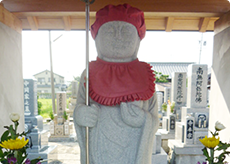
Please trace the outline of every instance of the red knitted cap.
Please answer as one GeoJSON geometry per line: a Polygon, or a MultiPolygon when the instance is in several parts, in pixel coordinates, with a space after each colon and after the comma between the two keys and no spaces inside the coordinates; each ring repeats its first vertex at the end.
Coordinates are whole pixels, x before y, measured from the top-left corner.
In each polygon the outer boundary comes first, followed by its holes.
{"type": "Polygon", "coordinates": [[[138,32],[139,36],[141,40],[143,39],[145,35],[146,29],[144,18],[144,14],[142,11],[127,4],[122,4],[124,5],[113,6],[115,5],[108,5],[96,12],[96,19],[94,23],[91,27],[91,33],[93,38],[95,39],[99,29],[103,24],[112,21],[122,21],[130,23],[135,26],[138,32]]]}

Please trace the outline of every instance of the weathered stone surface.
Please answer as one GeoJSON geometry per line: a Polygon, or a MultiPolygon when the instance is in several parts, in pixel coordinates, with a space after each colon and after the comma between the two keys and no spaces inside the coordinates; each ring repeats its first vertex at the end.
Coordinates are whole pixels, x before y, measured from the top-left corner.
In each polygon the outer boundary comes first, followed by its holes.
{"type": "Polygon", "coordinates": [[[205,156],[204,156],[202,151],[203,147],[202,145],[186,145],[180,142],[181,141],[173,140],[168,140],[168,145],[170,149],[169,156],[169,164],[186,164],[184,163],[192,164],[196,164],[198,161],[202,163],[203,162],[205,162],[205,156]]]}
{"type": "Polygon", "coordinates": [[[171,102],[173,102],[174,101],[176,106],[184,106],[186,103],[186,97],[187,93],[186,88],[186,80],[187,76],[186,72],[176,72],[172,73],[172,78],[171,95],[171,102]]]}
{"type": "Polygon", "coordinates": [[[171,87],[165,87],[164,90],[164,102],[166,102],[171,99],[171,87]]]}
{"type": "Polygon", "coordinates": [[[187,116],[185,120],[186,120],[185,122],[184,137],[184,143],[187,145],[193,145],[194,143],[194,131],[195,121],[194,117],[190,116],[187,116]]]}
{"type": "Polygon", "coordinates": [[[36,81],[32,79],[24,79],[24,112],[25,116],[34,116],[38,115],[37,100],[37,81],[36,81]]]}
{"type": "MultiPolygon", "coordinates": [[[[90,126],[90,136],[89,140],[90,144],[90,159],[91,163],[100,164],[141,164],[139,163],[150,164],[151,162],[154,135],[158,128],[159,122],[158,114],[157,97],[156,93],[147,101],[122,102],[120,105],[112,106],[108,106],[102,105],[91,100],[90,102],[91,106],[85,106],[85,89],[84,84],[85,82],[84,77],[84,72],[81,78],[77,100],[77,106],[74,112],[74,121],[78,138],[79,144],[81,148],[81,162],[85,164],[85,126],[90,126]]],[[[136,59],[138,47],[139,47],[140,41],[136,28],[131,24],[120,21],[113,21],[104,24],[101,26],[95,39],[98,53],[98,57],[106,62],[130,62],[136,59]],[[111,37],[107,32],[109,31],[118,34],[122,39],[118,39],[115,37],[111,37]],[[128,30],[128,35],[125,34],[128,30]],[[127,30],[120,30],[122,29],[129,29],[127,30]]]]}
{"type": "Polygon", "coordinates": [[[64,124],[64,120],[65,121],[63,117],[64,113],[64,112],[66,109],[66,92],[58,92],[57,94],[56,92],[57,106],[57,123],[60,125],[64,124]]]}
{"type": "Polygon", "coordinates": [[[187,98],[187,107],[194,108],[200,108],[204,107],[204,109],[207,105],[207,78],[208,70],[207,65],[193,64],[192,64],[188,66],[188,88],[187,93],[188,91],[187,98]]]}
{"type": "Polygon", "coordinates": [[[157,154],[153,154],[152,157],[152,164],[167,164],[167,153],[162,149],[164,148],[161,148],[160,153],[157,154]]]}
{"type": "Polygon", "coordinates": [[[163,93],[161,92],[157,92],[158,108],[158,111],[162,110],[161,109],[161,108],[163,101],[163,93]]]}

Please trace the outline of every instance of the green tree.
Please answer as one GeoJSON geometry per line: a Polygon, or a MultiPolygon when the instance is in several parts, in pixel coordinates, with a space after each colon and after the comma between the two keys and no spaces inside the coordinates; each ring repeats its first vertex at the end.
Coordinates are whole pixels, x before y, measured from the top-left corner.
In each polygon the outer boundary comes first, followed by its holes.
{"type": "Polygon", "coordinates": [[[168,79],[169,75],[164,75],[160,72],[158,72],[154,71],[156,80],[155,82],[158,83],[167,83],[168,81],[168,79]]]}

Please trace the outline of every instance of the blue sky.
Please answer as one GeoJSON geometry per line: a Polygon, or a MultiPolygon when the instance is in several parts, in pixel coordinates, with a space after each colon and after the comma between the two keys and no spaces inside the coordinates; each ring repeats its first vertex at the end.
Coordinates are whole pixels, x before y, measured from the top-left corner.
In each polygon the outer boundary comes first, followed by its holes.
{"type": "MultiPolygon", "coordinates": [[[[198,63],[200,51],[200,42],[202,33],[196,32],[171,32],[147,31],[145,38],[141,42],[138,54],[139,61],[152,62],[194,62],[198,63]]],[[[66,82],[73,80],[73,76],[80,76],[85,67],[85,31],[51,31],[52,41],[62,34],[64,35],[52,44],[53,64],[53,71],[58,74],[65,77],[66,82]]],[[[22,44],[23,66],[23,78],[33,78],[34,74],[41,72],[47,69],[50,70],[49,33],[48,31],[22,31],[22,44]]],[[[206,46],[202,46],[201,57],[201,64],[207,64],[210,68],[212,64],[213,38],[213,32],[203,33],[203,42],[206,41],[206,46]]],[[[94,41],[90,36],[90,60],[95,60],[97,55],[94,41]]]]}

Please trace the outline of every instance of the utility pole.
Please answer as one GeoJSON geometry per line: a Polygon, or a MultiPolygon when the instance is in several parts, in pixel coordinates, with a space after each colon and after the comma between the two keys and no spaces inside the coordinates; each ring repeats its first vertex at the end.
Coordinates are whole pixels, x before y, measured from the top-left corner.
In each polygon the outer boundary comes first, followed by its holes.
{"type": "MultiPolygon", "coordinates": [[[[49,29],[49,42],[50,56],[50,62],[51,76],[51,84],[52,98],[52,106],[53,114],[56,114],[55,101],[55,95],[54,82],[53,69],[52,54],[52,45],[51,36],[51,32],[49,29]]],[[[54,42],[59,39],[62,35],[60,35],[60,36],[56,38],[53,42],[54,42]]]]}
{"type": "Polygon", "coordinates": [[[198,64],[200,64],[202,51],[203,46],[206,46],[206,41],[203,42],[203,33],[201,33],[200,47],[199,58],[199,60],[198,64]]]}

